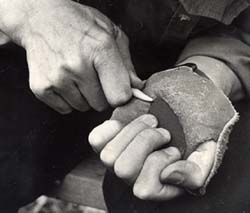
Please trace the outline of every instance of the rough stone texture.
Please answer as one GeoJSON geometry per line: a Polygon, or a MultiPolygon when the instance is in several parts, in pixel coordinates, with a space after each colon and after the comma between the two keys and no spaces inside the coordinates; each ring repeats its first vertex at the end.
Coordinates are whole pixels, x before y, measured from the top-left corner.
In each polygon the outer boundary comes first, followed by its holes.
{"type": "MultiPolygon", "coordinates": [[[[183,129],[185,136],[187,147],[184,158],[185,158],[200,144],[207,141],[217,141],[225,125],[232,119],[235,114],[235,110],[227,98],[210,80],[195,73],[188,67],[180,67],[173,69],[160,72],[153,75],[148,79],[144,92],[153,98],[159,97],[166,101],[178,117],[183,129]]],[[[131,102],[124,106],[117,108],[114,112],[111,119],[116,119],[126,123],[139,116],[148,112],[150,107],[150,103],[146,103],[137,99],[131,100],[131,102]]]]}
{"type": "MultiPolygon", "coordinates": [[[[155,99],[159,98],[163,99],[177,116],[185,136],[184,136],[186,145],[184,154],[181,156],[185,159],[201,144],[205,142],[212,141],[217,142],[216,152],[212,168],[203,186],[199,189],[195,191],[189,191],[190,193],[199,194],[205,194],[207,186],[211,179],[216,173],[222,162],[229,138],[230,133],[234,125],[238,119],[238,115],[228,98],[224,95],[222,91],[215,86],[212,81],[205,77],[193,72],[191,68],[182,66],[177,68],[164,71],[152,75],[147,81],[144,92],[155,99]]],[[[114,112],[111,119],[116,119],[121,121],[127,123],[138,116],[149,112],[151,103],[145,103],[139,100],[132,100],[130,103],[124,106],[117,108],[114,112]]],[[[166,115],[164,113],[157,117],[160,120],[165,119],[166,115]]],[[[172,125],[171,124],[171,120],[167,121],[172,125]]]]}

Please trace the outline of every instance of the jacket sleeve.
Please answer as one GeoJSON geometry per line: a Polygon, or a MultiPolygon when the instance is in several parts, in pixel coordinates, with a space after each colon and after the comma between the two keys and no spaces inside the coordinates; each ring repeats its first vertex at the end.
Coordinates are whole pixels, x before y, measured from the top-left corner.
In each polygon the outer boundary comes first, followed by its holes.
{"type": "Polygon", "coordinates": [[[189,41],[179,58],[179,62],[183,61],[188,58],[194,56],[206,56],[210,57],[215,58],[222,61],[232,69],[238,77],[241,82],[247,96],[250,98],[250,29],[248,33],[243,25],[250,22],[250,10],[247,10],[249,16],[239,17],[240,24],[236,24],[237,22],[230,26],[229,27],[221,25],[211,30],[205,34],[195,37],[189,41]],[[244,18],[244,20],[241,19],[244,18]]]}

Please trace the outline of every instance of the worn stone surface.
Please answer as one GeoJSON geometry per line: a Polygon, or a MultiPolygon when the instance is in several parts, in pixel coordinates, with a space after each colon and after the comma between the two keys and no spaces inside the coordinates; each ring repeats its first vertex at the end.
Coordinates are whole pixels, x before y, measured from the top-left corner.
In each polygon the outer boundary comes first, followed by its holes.
{"type": "MultiPolygon", "coordinates": [[[[166,101],[178,117],[183,129],[187,146],[185,154],[185,158],[201,143],[212,140],[216,142],[225,125],[232,119],[235,114],[235,110],[227,98],[210,80],[195,73],[187,67],[182,67],[157,73],[153,75],[148,79],[144,92],[153,98],[159,97],[166,101]]],[[[135,99],[126,105],[118,108],[114,111],[112,118],[127,123],[142,114],[148,113],[150,107],[150,103],[146,103],[137,99],[135,99]]],[[[163,113],[161,116],[165,116],[163,113]]]]}

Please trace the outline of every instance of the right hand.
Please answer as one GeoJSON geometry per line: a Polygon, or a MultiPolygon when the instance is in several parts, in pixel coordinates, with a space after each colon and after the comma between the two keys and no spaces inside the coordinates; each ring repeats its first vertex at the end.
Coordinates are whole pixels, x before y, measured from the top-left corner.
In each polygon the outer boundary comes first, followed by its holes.
{"type": "Polygon", "coordinates": [[[57,111],[63,114],[69,113],[74,109],[81,111],[86,111],[91,107],[98,111],[104,110],[108,105],[116,106],[126,102],[132,97],[131,87],[141,88],[143,85],[142,81],[136,76],[131,62],[128,45],[128,40],[124,33],[117,27],[115,27],[109,19],[94,8],[89,7],[67,0],[44,0],[42,1],[30,0],[17,1],[17,6],[22,7],[15,16],[16,20],[7,13],[2,20],[1,30],[15,42],[26,49],[29,72],[30,87],[36,97],[57,111]]]}

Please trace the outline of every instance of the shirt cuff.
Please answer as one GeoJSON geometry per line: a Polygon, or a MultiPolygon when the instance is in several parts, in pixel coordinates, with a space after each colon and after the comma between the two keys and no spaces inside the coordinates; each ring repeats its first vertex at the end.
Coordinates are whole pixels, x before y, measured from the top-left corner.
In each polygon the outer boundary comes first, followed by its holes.
{"type": "Polygon", "coordinates": [[[241,82],[244,89],[249,99],[250,97],[250,46],[238,39],[233,37],[224,37],[216,36],[214,37],[208,36],[194,39],[190,41],[184,49],[178,60],[178,63],[185,60],[190,57],[197,56],[205,56],[214,58],[222,61],[233,70],[238,77],[241,82]]]}

